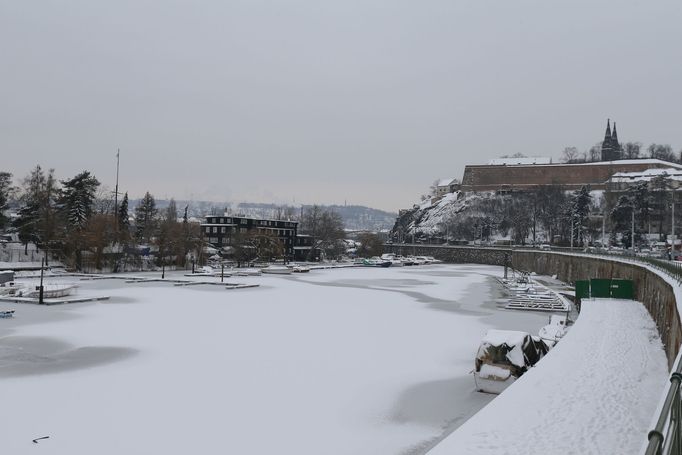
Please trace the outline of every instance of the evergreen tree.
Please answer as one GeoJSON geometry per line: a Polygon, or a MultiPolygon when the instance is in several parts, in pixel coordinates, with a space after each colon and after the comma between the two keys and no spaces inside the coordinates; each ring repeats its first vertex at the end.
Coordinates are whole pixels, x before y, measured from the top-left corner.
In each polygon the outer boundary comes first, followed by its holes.
{"type": "Polygon", "coordinates": [[[659,239],[663,241],[663,224],[665,219],[671,196],[670,190],[672,187],[672,181],[667,173],[664,173],[655,177],[649,182],[650,198],[652,205],[652,211],[655,211],[658,224],[659,239]]]}
{"type": "Polygon", "coordinates": [[[117,219],[118,225],[120,231],[128,231],[129,227],[129,211],[128,206],[129,204],[128,193],[126,192],[118,209],[117,219]]]}
{"type": "Polygon", "coordinates": [[[592,198],[590,194],[590,190],[589,186],[582,186],[580,190],[575,191],[570,195],[567,206],[566,213],[569,223],[569,227],[572,231],[574,241],[581,245],[584,244],[585,234],[588,229],[587,223],[590,212],[592,198]]]}
{"type": "Polygon", "coordinates": [[[149,242],[154,233],[156,225],[156,217],[158,213],[154,197],[148,192],[146,192],[143,198],[135,209],[136,238],[140,241],[149,242]]]}
{"type": "MultiPolygon", "coordinates": [[[[79,271],[82,267],[82,251],[87,248],[89,232],[86,232],[86,227],[92,216],[97,189],[101,183],[88,171],[84,171],[70,179],[61,181],[62,187],[58,203],[58,208],[63,228],[63,252],[66,258],[72,258],[72,264],[79,271]]],[[[100,243],[110,241],[110,233],[100,229],[100,243]]]]}
{"type": "Polygon", "coordinates": [[[74,228],[79,229],[83,228],[92,214],[97,189],[101,183],[88,171],[84,171],[69,180],[61,181],[62,185],[61,195],[59,199],[60,210],[70,229],[74,228]]]}
{"type": "Polygon", "coordinates": [[[13,188],[11,187],[12,179],[12,174],[7,172],[0,172],[0,230],[4,229],[7,224],[9,219],[5,215],[5,211],[7,208],[8,201],[13,188]]]}
{"type": "Polygon", "coordinates": [[[615,229],[622,234],[622,241],[625,247],[630,247],[632,244],[632,216],[634,211],[635,223],[635,243],[641,240],[641,236],[642,226],[646,226],[649,219],[651,203],[651,196],[648,190],[648,186],[646,182],[642,181],[628,188],[628,190],[618,198],[617,202],[611,213],[612,218],[615,229]]]}

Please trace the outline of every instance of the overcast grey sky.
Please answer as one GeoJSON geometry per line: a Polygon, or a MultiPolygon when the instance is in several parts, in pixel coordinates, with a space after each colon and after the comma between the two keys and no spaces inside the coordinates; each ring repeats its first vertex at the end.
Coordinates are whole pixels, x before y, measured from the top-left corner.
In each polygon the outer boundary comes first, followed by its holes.
{"type": "Polygon", "coordinates": [[[586,149],[602,138],[607,116],[617,120],[620,141],[671,143],[677,152],[682,146],[682,4],[679,0],[635,1],[572,0],[568,1],[345,0],[243,1],[0,1],[0,167],[22,177],[36,164],[54,168],[61,179],[89,169],[104,183],[113,188],[116,148],[121,148],[121,189],[136,197],[148,190],[156,196],[216,200],[363,204],[386,209],[410,206],[435,178],[461,177],[464,165],[511,153],[557,157],[566,145],[586,149]]]}

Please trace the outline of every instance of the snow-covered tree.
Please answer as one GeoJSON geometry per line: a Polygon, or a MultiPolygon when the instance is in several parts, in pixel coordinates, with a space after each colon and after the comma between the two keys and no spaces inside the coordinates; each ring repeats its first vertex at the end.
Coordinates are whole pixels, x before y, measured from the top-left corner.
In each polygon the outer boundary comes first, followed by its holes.
{"type": "Polygon", "coordinates": [[[88,171],[83,171],[71,179],[61,181],[62,187],[61,194],[59,200],[60,210],[68,224],[69,229],[82,229],[92,214],[97,189],[101,183],[88,171]]]}
{"type": "Polygon", "coordinates": [[[156,226],[156,217],[158,213],[154,197],[148,192],[146,192],[143,198],[135,209],[135,226],[136,236],[139,241],[149,242],[154,233],[156,226]]]}
{"type": "Polygon", "coordinates": [[[12,188],[12,174],[8,172],[0,172],[0,230],[5,228],[7,224],[8,220],[5,213],[12,188]]]}
{"type": "Polygon", "coordinates": [[[14,221],[14,225],[18,232],[20,240],[24,245],[26,254],[28,242],[33,242],[40,248],[54,248],[54,243],[57,233],[56,201],[58,190],[53,168],[46,173],[38,164],[23,181],[20,191],[20,207],[18,213],[18,218],[14,221]]]}

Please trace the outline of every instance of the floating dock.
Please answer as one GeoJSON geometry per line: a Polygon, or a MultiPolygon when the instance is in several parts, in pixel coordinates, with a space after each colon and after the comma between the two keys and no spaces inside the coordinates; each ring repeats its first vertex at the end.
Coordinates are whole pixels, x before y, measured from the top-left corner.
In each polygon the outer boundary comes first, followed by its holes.
{"type": "MultiPolygon", "coordinates": [[[[84,296],[85,297],[80,297],[48,298],[43,299],[43,305],[53,305],[73,303],[78,303],[107,300],[110,299],[110,296],[92,296],[88,297],[84,296]]],[[[4,296],[0,298],[0,302],[21,303],[39,304],[39,298],[24,297],[4,296]]]]}

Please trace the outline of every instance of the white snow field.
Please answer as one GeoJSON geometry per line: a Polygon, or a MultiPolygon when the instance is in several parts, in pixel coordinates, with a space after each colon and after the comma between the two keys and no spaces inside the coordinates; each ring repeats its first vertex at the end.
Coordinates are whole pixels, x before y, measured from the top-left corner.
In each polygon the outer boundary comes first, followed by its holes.
{"type": "Polygon", "coordinates": [[[616,454],[623,455],[639,453],[648,433],[650,423],[668,378],[667,362],[653,321],[640,302],[597,299],[583,302],[581,316],[568,333],[541,362],[518,380],[491,403],[430,451],[429,455],[478,454],[616,454]]]}
{"type": "MultiPolygon", "coordinates": [[[[0,309],[16,309],[15,319],[0,320],[0,444],[1,454],[252,454],[422,454],[495,397],[475,392],[471,371],[479,341],[490,327],[535,332],[547,322],[547,315],[497,309],[498,287],[492,276],[501,276],[501,267],[436,265],[393,269],[367,268],[319,270],[298,276],[233,277],[226,281],[262,284],[258,289],[226,290],[218,286],[175,287],[165,283],[127,284],[121,280],[79,281],[79,295],[111,295],[110,301],[52,306],[0,303],[0,309]],[[34,445],[31,439],[50,436],[34,445]]],[[[661,391],[657,380],[652,393],[661,391]]]]}

